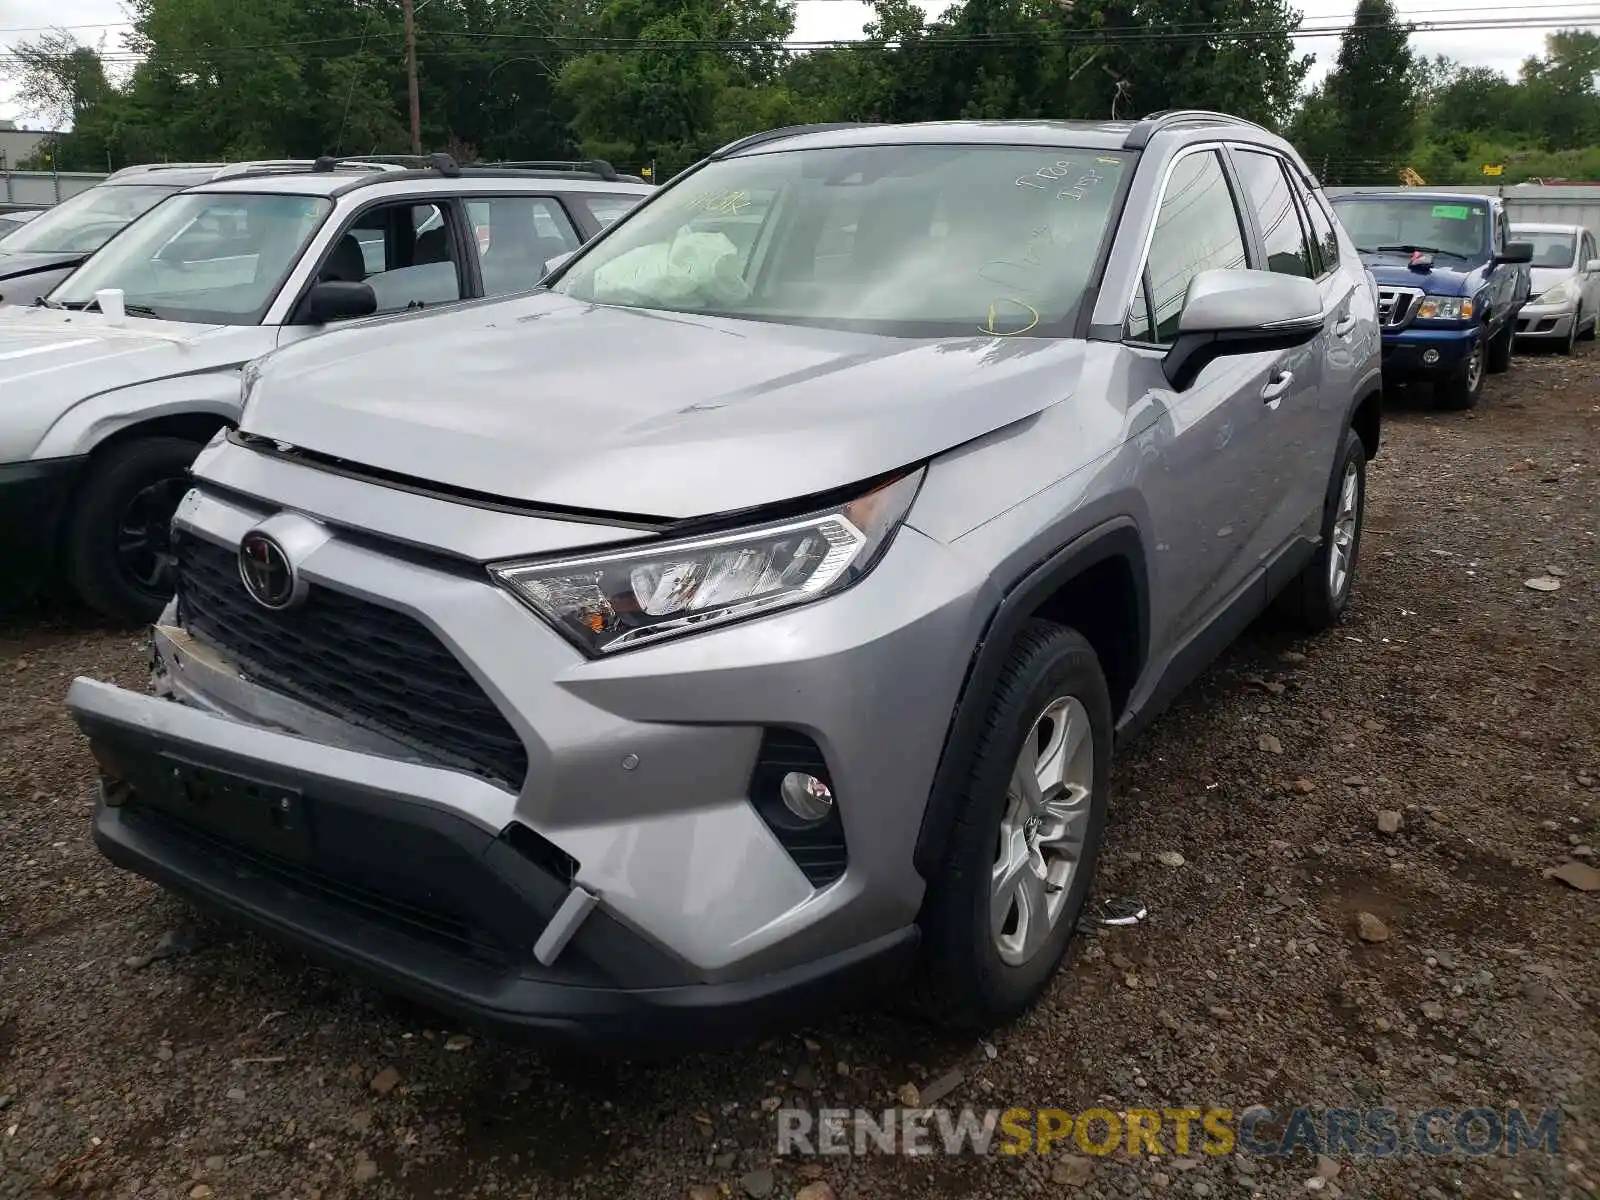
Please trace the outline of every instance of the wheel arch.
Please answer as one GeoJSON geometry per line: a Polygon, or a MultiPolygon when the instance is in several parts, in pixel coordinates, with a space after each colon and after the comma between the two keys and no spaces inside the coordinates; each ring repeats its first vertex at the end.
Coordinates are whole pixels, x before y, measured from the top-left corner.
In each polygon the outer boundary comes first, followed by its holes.
{"type": "Polygon", "coordinates": [[[938,870],[959,803],[964,767],[980,734],[986,707],[1014,639],[1027,621],[1038,616],[1074,627],[1095,647],[1111,693],[1114,719],[1123,714],[1148,657],[1150,617],[1148,570],[1143,539],[1133,519],[1119,516],[1085,531],[1022,574],[1005,589],[970,656],[967,672],[952,715],[914,850],[914,866],[925,879],[938,870]]]}
{"type": "Polygon", "coordinates": [[[1382,398],[1381,385],[1373,384],[1356,396],[1348,415],[1347,426],[1355,430],[1362,441],[1366,457],[1370,461],[1376,458],[1380,450],[1382,426],[1382,398]]]}

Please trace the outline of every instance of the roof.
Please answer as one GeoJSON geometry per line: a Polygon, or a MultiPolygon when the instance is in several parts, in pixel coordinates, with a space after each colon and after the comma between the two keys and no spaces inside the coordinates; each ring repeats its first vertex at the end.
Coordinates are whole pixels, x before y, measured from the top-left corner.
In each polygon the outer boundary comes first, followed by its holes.
{"type": "Polygon", "coordinates": [[[1217,134],[1283,149],[1287,144],[1270,131],[1246,119],[1208,110],[1178,109],[1152,113],[1137,121],[1033,120],[964,120],[895,124],[848,123],[789,127],[754,134],[726,145],[712,155],[716,158],[765,152],[892,145],[946,144],[1069,147],[1086,149],[1143,151],[1156,136],[1174,134],[1187,141],[1215,138],[1217,134]]]}
{"type": "Polygon", "coordinates": [[[1397,199],[1443,202],[1470,202],[1487,200],[1496,198],[1480,193],[1400,187],[1340,192],[1330,198],[1335,200],[1358,199],[1397,199]]]}
{"type": "Polygon", "coordinates": [[[1133,128],[1132,122],[1052,121],[984,121],[970,120],[891,124],[865,124],[834,126],[796,127],[793,132],[772,131],[736,141],[717,153],[729,154],[869,146],[929,144],[980,144],[1057,146],[1065,144],[1098,149],[1119,149],[1133,128]]]}
{"type": "Polygon", "coordinates": [[[405,185],[412,191],[419,184],[443,193],[460,193],[505,191],[508,185],[519,191],[607,193],[635,196],[654,192],[652,185],[622,181],[610,182],[574,173],[478,170],[468,167],[457,177],[446,176],[432,171],[301,171],[239,175],[203,183],[189,190],[213,193],[309,195],[335,197],[359,185],[361,189],[390,185],[405,185]]]}
{"type": "Polygon", "coordinates": [[[119,171],[103,180],[98,186],[166,186],[179,189],[206,182],[213,176],[217,168],[213,166],[183,166],[161,167],[131,171],[119,171]]]}
{"type": "Polygon", "coordinates": [[[1515,231],[1575,234],[1581,232],[1585,227],[1578,223],[1570,223],[1530,222],[1513,220],[1510,227],[1515,231]]]}

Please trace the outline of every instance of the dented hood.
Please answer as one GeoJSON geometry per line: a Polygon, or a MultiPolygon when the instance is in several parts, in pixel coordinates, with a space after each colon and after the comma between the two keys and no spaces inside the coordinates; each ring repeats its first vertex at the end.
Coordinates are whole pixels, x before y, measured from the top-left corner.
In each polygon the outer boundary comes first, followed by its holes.
{"type": "Polygon", "coordinates": [[[1082,341],[1016,338],[905,339],[787,325],[588,305],[550,293],[437,313],[378,322],[286,348],[267,358],[241,421],[243,430],[385,472],[521,502],[651,517],[685,518],[809,496],[914,463],[1038,412],[1073,392],[1084,363],[1082,341]]]}

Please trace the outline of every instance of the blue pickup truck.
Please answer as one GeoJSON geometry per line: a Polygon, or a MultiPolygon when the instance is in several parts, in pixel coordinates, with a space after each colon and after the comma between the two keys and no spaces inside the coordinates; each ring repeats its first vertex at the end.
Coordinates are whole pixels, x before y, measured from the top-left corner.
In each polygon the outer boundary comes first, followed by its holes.
{"type": "Polygon", "coordinates": [[[1437,404],[1450,408],[1472,408],[1481,396],[1485,373],[1504,371],[1510,366],[1518,312],[1530,295],[1532,245],[1510,241],[1510,226],[1502,201],[1494,196],[1408,189],[1348,193],[1334,199],[1333,206],[1377,284],[1379,290],[1383,374],[1386,382],[1427,381],[1433,383],[1437,404]]]}

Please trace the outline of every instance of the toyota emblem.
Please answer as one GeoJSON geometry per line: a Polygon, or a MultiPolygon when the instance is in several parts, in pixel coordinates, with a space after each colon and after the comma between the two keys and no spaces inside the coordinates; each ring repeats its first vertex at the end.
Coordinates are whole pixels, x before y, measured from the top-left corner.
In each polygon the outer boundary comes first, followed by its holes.
{"type": "Polygon", "coordinates": [[[273,611],[289,608],[300,599],[297,574],[293,565],[282,547],[270,536],[257,530],[244,535],[239,547],[239,574],[246,591],[260,605],[273,611]]]}

